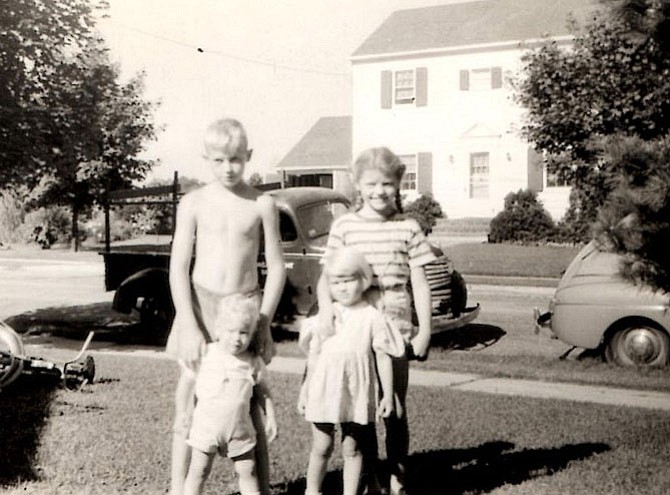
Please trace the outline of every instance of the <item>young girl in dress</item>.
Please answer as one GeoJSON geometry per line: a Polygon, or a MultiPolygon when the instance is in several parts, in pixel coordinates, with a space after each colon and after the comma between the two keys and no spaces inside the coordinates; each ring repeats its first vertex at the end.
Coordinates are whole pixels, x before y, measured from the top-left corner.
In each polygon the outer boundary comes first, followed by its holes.
{"type": "Polygon", "coordinates": [[[319,328],[319,317],[307,318],[302,326],[299,343],[308,356],[306,377],[301,390],[298,408],[312,424],[313,441],[306,479],[306,495],[321,494],[321,487],[333,447],[335,425],[341,425],[344,462],[343,475],[343,495],[353,495],[357,493],[361,475],[363,442],[366,437],[367,425],[373,424],[377,416],[389,417],[393,410],[393,377],[391,356],[399,357],[405,352],[401,335],[389,324],[381,313],[367,302],[363,296],[372,279],[371,269],[362,254],[350,248],[342,248],[330,253],[324,262],[324,272],[332,302],[331,307],[335,320],[330,331],[319,328]],[[377,381],[381,386],[380,400],[377,404],[377,381]]]}
{"type": "MultiPolygon", "coordinates": [[[[345,246],[353,247],[362,253],[372,268],[373,274],[372,286],[376,295],[374,303],[402,334],[407,350],[406,355],[393,359],[394,413],[385,419],[386,431],[386,448],[390,470],[390,494],[395,495],[404,494],[406,460],[409,446],[409,433],[405,406],[408,382],[408,357],[423,359],[427,357],[431,333],[431,296],[424,266],[436,259],[417,221],[401,215],[400,184],[405,168],[397,156],[386,147],[367,149],[359,155],[352,167],[352,177],[359,196],[358,208],[337,218],[330,229],[326,255],[345,246]],[[411,320],[412,299],[417,314],[418,328],[414,327],[411,320]]],[[[381,491],[373,469],[377,455],[376,436],[374,427],[367,429],[370,436],[369,444],[375,444],[366,459],[366,472],[368,480],[368,494],[381,491]]],[[[332,324],[333,312],[327,288],[326,280],[323,276],[319,283],[318,294],[321,326],[326,328],[332,324]]]]}

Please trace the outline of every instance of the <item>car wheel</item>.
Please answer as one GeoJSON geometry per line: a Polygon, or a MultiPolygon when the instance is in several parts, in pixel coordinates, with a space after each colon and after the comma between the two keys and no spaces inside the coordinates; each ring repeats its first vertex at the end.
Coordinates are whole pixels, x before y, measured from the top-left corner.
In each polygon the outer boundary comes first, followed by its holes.
{"type": "Polygon", "coordinates": [[[155,339],[162,345],[166,342],[172,320],[174,316],[172,308],[168,307],[169,305],[157,298],[150,297],[143,300],[140,307],[140,321],[142,326],[148,337],[155,339]]]}
{"type": "Polygon", "coordinates": [[[637,321],[629,323],[614,332],[606,345],[605,354],[607,361],[616,363],[625,366],[639,366],[646,367],[663,366],[669,363],[670,351],[670,338],[664,330],[648,322],[637,321]]]}

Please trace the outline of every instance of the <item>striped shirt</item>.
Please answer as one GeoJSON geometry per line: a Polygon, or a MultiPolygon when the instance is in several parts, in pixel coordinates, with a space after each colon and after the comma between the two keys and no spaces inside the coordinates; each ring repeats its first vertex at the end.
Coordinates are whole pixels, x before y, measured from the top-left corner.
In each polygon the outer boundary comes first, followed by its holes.
{"type": "Polygon", "coordinates": [[[356,249],[363,254],[372,268],[374,276],[372,285],[384,289],[406,285],[409,281],[411,269],[432,262],[436,257],[433,253],[418,223],[414,219],[401,215],[397,215],[388,219],[367,219],[352,211],[339,217],[333,223],[329,235],[326,256],[335,249],[346,246],[356,249]]]}

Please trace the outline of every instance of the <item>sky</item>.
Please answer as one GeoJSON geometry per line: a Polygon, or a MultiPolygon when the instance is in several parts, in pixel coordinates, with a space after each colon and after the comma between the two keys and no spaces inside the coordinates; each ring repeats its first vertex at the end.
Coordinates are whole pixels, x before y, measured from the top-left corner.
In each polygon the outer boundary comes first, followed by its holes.
{"type": "Polygon", "coordinates": [[[146,73],[145,99],[161,102],[155,113],[155,124],[161,128],[156,141],[149,143],[144,157],[160,161],[147,179],[170,179],[176,169],[181,175],[205,181],[211,180],[209,168],[202,156],[202,134],[207,125],[215,119],[225,116],[237,118],[245,125],[254,154],[247,167],[248,174],[258,172],[263,176],[273,171],[275,166],[321,116],[351,115],[351,55],[363,42],[393,11],[446,3],[450,0],[111,0],[107,18],[100,20],[98,26],[108,45],[112,61],[120,66],[122,81],[141,71],[146,73]]]}

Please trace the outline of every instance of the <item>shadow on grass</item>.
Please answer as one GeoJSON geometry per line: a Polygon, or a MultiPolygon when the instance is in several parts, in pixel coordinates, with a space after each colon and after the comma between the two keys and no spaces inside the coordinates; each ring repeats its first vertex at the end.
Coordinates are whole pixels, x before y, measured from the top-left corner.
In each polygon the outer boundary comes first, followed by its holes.
{"type": "Polygon", "coordinates": [[[501,328],[493,325],[472,323],[456,329],[447,331],[434,335],[431,340],[431,346],[445,350],[469,350],[491,346],[503,337],[507,333],[501,328]]]}
{"type": "MultiPolygon", "coordinates": [[[[607,444],[593,443],[569,444],[554,448],[514,450],[516,446],[509,442],[499,441],[485,443],[475,448],[431,451],[412,454],[408,460],[407,484],[408,492],[416,495],[471,494],[488,493],[499,487],[506,485],[516,485],[534,478],[551,475],[566,468],[571,462],[610,450],[607,444]]],[[[329,471],[323,485],[323,495],[331,495],[341,492],[342,471],[329,471]]],[[[302,478],[286,484],[276,486],[274,493],[284,495],[303,495],[306,481],[302,478]]],[[[388,479],[388,471],[382,466],[380,476],[384,479],[388,479]]]]}
{"type": "Polygon", "coordinates": [[[37,380],[22,376],[1,392],[0,399],[0,430],[2,465],[0,472],[0,486],[12,485],[20,481],[27,481],[36,480],[38,476],[33,467],[42,432],[49,416],[50,406],[59,380],[37,380]]]}
{"type": "Polygon", "coordinates": [[[138,316],[133,314],[127,315],[119,313],[112,309],[110,302],[83,305],[52,307],[37,310],[9,317],[5,321],[21,335],[25,343],[35,340],[39,344],[39,336],[61,337],[80,341],[85,339],[89,331],[95,330],[95,341],[104,341],[125,344],[164,345],[166,336],[140,324],[138,316]]]}

